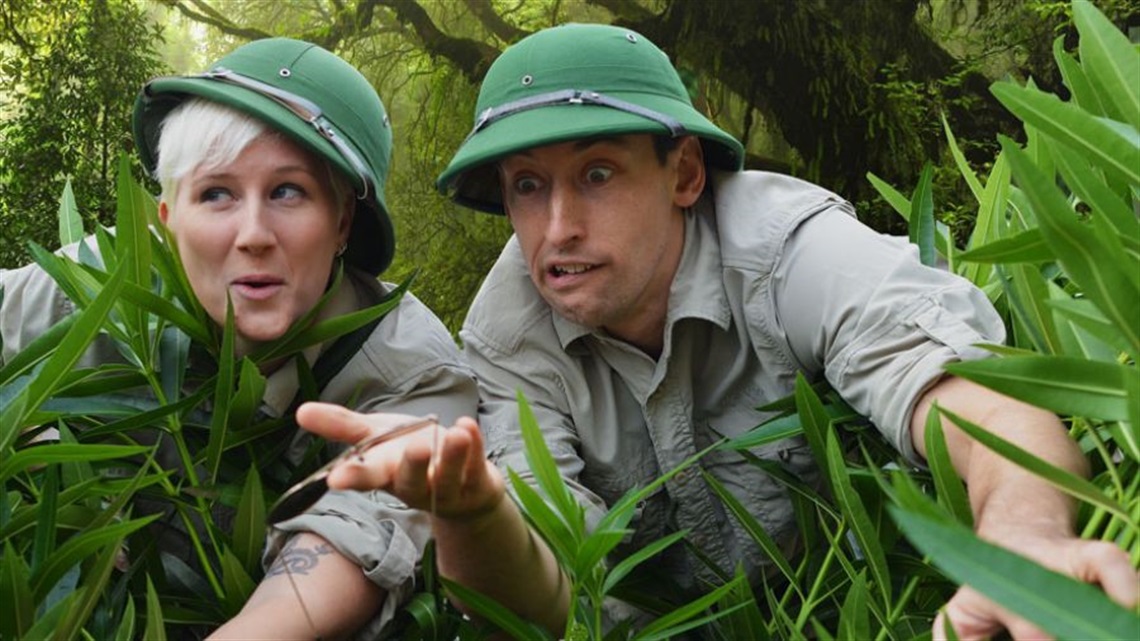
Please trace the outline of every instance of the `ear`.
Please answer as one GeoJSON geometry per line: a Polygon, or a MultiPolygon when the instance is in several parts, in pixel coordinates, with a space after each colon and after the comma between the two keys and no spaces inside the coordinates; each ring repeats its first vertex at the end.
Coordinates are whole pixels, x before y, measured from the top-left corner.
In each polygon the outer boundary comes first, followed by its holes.
{"type": "Polygon", "coordinates": [[[356,210],[355,205],[355,197],[350,197],[343,208],[343,212],[338,225],[338,237],[341,244],[347,243],[351,230],[356,210]]]}
{"type": "Polygon", "coordinates": [[[169,208],[165,200],[160,200],[158,207],[158,216],[160,220],[163,224],[168,226],[169,208]]]}
{"type": "Polygon", "coordinates": [[[674,201],[677,206],[685,208],[694,204],[700,196],[704,188],[706,179],[706,172],[703,157],[703,152],[699,139],[695,136],[687,136],[673,152],[678,155],[676,167],[676,183],[674,193],[674,201]]]}

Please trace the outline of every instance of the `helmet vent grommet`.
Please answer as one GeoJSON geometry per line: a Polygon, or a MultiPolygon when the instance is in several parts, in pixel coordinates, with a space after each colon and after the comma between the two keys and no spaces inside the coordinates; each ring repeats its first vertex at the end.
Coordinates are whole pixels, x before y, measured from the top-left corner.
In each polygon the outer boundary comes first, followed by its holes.
{"type": "Polygon", "coordinates": [[[637,42],[637,38],[636,34],[632,33],[626,33],[626,39],[631,43],[635,43],[637,42]]]}
{"type": "Polygon", "coordinates": [[[532,75],[528,74],[522,77],[520,81],[523,86],[529,86],[533,84],[534,79],[532,75]]]}
{"type": "Polygon", "coordinates": [[[281,68],[278,73],[281,77],[286,78],[287,78],[291,76],[291,70],[287,68],[281,68]]]}

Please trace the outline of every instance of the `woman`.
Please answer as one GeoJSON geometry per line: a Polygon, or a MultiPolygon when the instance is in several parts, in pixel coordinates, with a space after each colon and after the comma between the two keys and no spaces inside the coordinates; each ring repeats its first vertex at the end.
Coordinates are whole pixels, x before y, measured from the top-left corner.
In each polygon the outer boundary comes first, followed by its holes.
{"type": "MultiPolygon", "coordinates": [[[[390,158],[391,134],[384,106],[366,79],[347,62],[313,44],[287,39],[267,39],[242,46],[200,75],[156,79],[145,86],[134,107],[134,135],[142,161],[162,185],[158,216],[171,233],[194,293],[213,322],[224,327],[230,304],[236,333],[235,352],[241,357],[279,338],[328,295],[314,322],[372,306],[393,288],[375,279],[392,261],[394,240],[383,192],[390,158]]],[[[429,532],[423,516],[378,493],[332,492],[300,516],[279,525],[272,534],[267,560],[277,559],[240,614],[214,633],[217,638],[335,637],[384,624],[411,589],[413,571],[429,532]],[[305,570],[287,575],[280,570],[300,558],[311,559],[305,570]]],[[[445,423],[476,412],[475,384],[447,330],[422,303],[405,293],[398,306],[348,348],[325,344],[303,354],[315,371],[326,354],[339,353],[318,398],[361,411],[436,415],[445,423]]],[[[5,294],[0,309],[1,364],[73,309],[56,285],[36,265],[0,273],[5,294]]],[[[261,411],[272,418],[291,414],[300,400],[297,367],[281,360],[261,368],[267,380],[261,411]]],[[[90,364],[117,359],[112,346],[96,344],[85,357],[90,364]]],[[[294,441],[288,457],[298,460],[306,448],[294,441]]]]}

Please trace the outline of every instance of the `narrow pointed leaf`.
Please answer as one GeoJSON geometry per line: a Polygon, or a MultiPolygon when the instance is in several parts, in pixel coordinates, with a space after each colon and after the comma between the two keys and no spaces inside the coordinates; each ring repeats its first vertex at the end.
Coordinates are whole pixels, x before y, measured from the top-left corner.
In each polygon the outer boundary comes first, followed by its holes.
{"type": "Polygon", "coordinates": [[[1097,116],[1105,116],[1105,111],[1099,97],[1090,83],[1087,75],[1082,67],[1073,56],[1064,51],[1064,36],[1058,36],[1053,42],[1053,54],[1064,83],[1069,90],[1072,97],[1072,101],[1086,111],[1097,116]]]}
{"type": "Polygon", "coordinates": [[[441,577],[440,580],[448,592],[468,607],[496,626],[511,638],[520,641],[549,641],[552,637],[539,627],[522,619],[505,607],[476,591],[441,577]]]}
{"type": "Polygon", "coordinates": [[[59,226],[59,239],[61,248],[80,241],[84,235],[83,223],[78,210],[70,178],[66,181],[63,193],[60,199],[60,205],[58,214],[59,226]]]}
{"type": "Polygon", "coordinates": [[[936,254],[934,246],[935,226],[933,211],[932,186],[932,178],[933,166],[928,162],[923,169],[914,193],[911,198],[911,209],[908,228],[910,241],[918,247],[921,263],[930,266],[934,264],[936,254]]]}
{"type": "Polygon", "coordinates": [[[800,589],[795,572],[780,548],[760,523],[738,499],[714,476],[705,472],[703,476],[713,493],[717,495],[728,510],[744,528],[761,549],[787,579],[790,586],[799,593],[800,589]]]}
{"type": "Polygon", "coordinates": [[[956,426],[977,442],[1024,469],[1047,481],[1058,489],[1089,503],[1117,515],[1134,528],[1139,527],[1134,518],[1123,506],[1107,495],[1096,485],[1082,478],[1076,476],[1022,449],[1016,445],[961,417],[943,408],[940,412],[951,420],[956,426]]]}
{"type": "Polygon", "coordinates": [[[1011,552],[980,540],[962,526],[933,519],[916,512],[908,512],[891,506],[891,513],[912,542],[953,579],[980,592],[1005,608],[1027,619],[1058,638],[1079,639],[1120,639],[1133,638],[1137,628],[1136,615],[1110,601],[1098,588],[1048,570],[1011,552]]]}
{"type": "Polygon", "coordinates": [[[852,485],[837,437],[834,431],[829,431],[827,435],[826,452],[831,484],[835,499],[843,514],[862,551],[878,594],[882,596],[884,605],[889,609],[891,605],[892,586],[885,555],[870,517],[862,500],[852,485]]]}
{"type": "Polygon", "coordinates": [[[266,516],[266,508],[261,481],[256,467],[251,467],[248,472],[233,524],[233,532],[232,537],[235,556],[248,573],[253,574],[260,568],[261,551],[265,540],[266,516]]]}
{"type": "Polygon", "coordinates": [[[1122,32],[1118,29],[1090,2],[1075,1],[1073,5],[1073,19],[1080,36],[1079,49],[1082,66],[1097,92],[1108,115],[1119,121],[1130,123],[1136,130],[1140,128],[1140,53],[1122,32]]]}
{"type": "MultiPolygon", "coordinates": [[[[558,511],[565,517],[578,514],[581,508],[569,490],[557,467],[546,445],[536,420],[521,390],[517,395],[521,433],[525,447],[526,459],[539,486],[558,511]]],[[[577,527],[577,523],[569,522],[570,527],[577,527]]]]}
{"type": "Polygon", "coordinates": [[[153,515],[110,525],[92,531],[87,531],[72,537],[58,547],[54,554],[47,560],[41,569],[33,573],[32,581],[33,593],[37,600],[42,600],[51,588],[67,570],[83,560],[100,548],[117,545],[125,536],[141,528],[162,515],[153,515]]]}
{"type": "Polygon", "coordinates": [[[688,531],[680,531],[669,534],[639,549],[617,563],[607,573],[602,590],[604,594],[609,594],[619,582],[631,573],[638,566],[681,540],[687,535],[688,531]]]}
{"type": "Polygon", "coordinates": [[[928,413],[924,435],[927,462],[934,482],[938,501],[957,521],[969,527],[973,527],[973,516],[966,490],[952,463],[942,427],[941,415],[936,402],[928,413]]]}
{"type": "Polygon", "coordinates": [[[147,588],[146,601],[147,606],[146,619],[146,623],[144,631],[144,638],[148,641],[166,641],[166,635],[164,618],[159,596],[149,576],[147,576],[146,581],[147,588]]]}
{"type": "Polygon", "coordinates": [[[0,603],[4,604],[5,616],[0,617],[0,637],[7,639],[27,638],[26,633],[32,627],[35,611],[30,581],[30,570],[22,557],[14,550],[10,537],[5,537],[3,542],[4,553],[0,558],[0,603]]]}

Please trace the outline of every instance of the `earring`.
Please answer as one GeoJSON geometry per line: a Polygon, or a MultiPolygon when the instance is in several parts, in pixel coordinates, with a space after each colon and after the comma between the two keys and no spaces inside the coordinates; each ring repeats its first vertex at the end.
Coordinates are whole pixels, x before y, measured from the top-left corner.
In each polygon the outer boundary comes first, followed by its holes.
{"type": "Polygon", "coordinates": [[[347,242],[343,243],[337,248],[335,256],[339,258],[343,256],[347,249],[347,242]]]}

